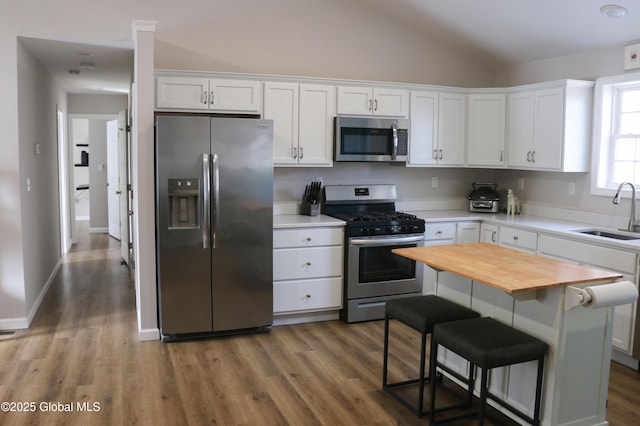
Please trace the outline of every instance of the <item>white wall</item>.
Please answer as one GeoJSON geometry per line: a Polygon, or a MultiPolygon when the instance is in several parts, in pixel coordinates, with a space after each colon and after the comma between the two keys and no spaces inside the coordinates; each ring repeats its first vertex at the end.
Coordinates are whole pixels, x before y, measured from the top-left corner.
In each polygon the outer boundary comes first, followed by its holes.
{"type": "Polygon", "coordinates": [[[2,263],[0,271],[0,281],[2,288],[0,292],[0,325],[9,328],[24,327],[33,317],[44,294],[43,290],[51,283],[60,261],[60,248],[57,153],[57,129],[56,104],[61,111],[66,111],[66,96],[57,88],[50,75],[34,57],[17,42],[16,51],[17,91],[20,95],[16,110],[19,114],[6,135],[18,134],[13,144],[5,143],[3,155],[6,151],[11,159],[14,144],[19,154],[14,165],[2,164],[2,184],[19,181],[19,193],[15,194],[13,187],[3,188],[2,203],[2,263]],[[13,210],[13,218],[5,212],[13,210]],[[20,196],[12,200],[14,194],[20,196]],[[13,276],[16,280],[7,280],[13,276]]]}

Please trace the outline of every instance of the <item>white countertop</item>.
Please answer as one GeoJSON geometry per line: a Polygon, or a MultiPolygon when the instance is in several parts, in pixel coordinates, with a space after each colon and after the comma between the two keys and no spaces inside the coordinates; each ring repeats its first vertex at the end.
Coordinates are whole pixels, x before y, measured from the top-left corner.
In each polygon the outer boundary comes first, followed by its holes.
{"type": "MultiPolygon", "coordinates": [[[[640,233],[637,240],[621,240],[579,233],[575,230],[600,229],[618,233],[625,233],[615,229],[596,226],[589,224],[539,216],[527,215],[508,215],[500,213],[494,214],[470,212],[462,210],[426,210],[422,211],[409,211],[429,223],[460,221],[480,221],[501,226],[510,226],[531,231],[557,235],[564,238],[570,238],[589,243],[621,249],[640,251],[640,233]]],[[[336,227],[345,225],[344,221],[321,214],[317,216],[309,216],[293,214],[274,215],[274,229],[289,228],[296,228],[313,226],[336,227]]]]}
{"type": "Polygon", "coordinates": [[[501,226],[511,226],[536,232],[543,232],[549,234],[556,234],[565,238],[570,237],[585,242],[617,248],[630,249],[636,251],[640,250],[640,233],[637,240],[621,240],[579,233],[575,230],[599,229],[617,233],[625,233],[625,232],[610,228],[546,217],[529,215],[509,215],[501,213],[492,214],[471,212],[460,210],[442,210],[438,211],[410,211],[428,223],[459,221],[480,221],[501,226]]]}
{"type": "Polygon", "coordinates": [[[328,227],[344,226],[346,222],[332,217],[321,214],[317,216],[311,216],[292,214],[287,214],[283,215],[274,215],[273,219],[274,229],[307,227],[311,226],[328,227]]]}

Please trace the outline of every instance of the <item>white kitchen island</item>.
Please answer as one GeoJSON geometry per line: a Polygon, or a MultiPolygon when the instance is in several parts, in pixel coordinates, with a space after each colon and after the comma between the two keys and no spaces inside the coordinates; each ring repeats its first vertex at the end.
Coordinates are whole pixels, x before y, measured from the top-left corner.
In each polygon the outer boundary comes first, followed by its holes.
{"type": "MultiPolygon", "coordinates": [[[[612,308],[591,309],[583,307],[565,310],[564,303],[567,286],[582,287],[588,285],[609,283],[619,279],[622,275],[569,263],[485,243],[473,243],[440,246],[396,249],[395,253],[424,263],[437,270],[436,294],[476,310],[484,316],[491,316],[528,333],[548,343],[550,348],[546,361],[541,419],[543,425],[551,426],[566,425],[608,425],[605,418],[611,354],[612,308]]],[[[535,390],[536,362],[530,362],[492,371],[490,390],[524,412],[532,413],[535,390]]],[[[462,374],[466,374],[467,363],[455,354],[443,351],[442,361],[462,374]]]]}

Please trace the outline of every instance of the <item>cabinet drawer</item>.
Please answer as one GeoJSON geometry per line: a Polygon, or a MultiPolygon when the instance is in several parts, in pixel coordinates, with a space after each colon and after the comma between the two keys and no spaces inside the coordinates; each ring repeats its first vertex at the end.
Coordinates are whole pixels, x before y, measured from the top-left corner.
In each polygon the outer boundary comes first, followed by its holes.
{"type": "Polygon", "coordinates": [[[455,240],[456,234],[456,223],[435,223],[431,224],[425,224],[425,240],[432,240],[451,239],[455,240]]]}
{"type": "Polygon", "coordinates": [[[555,257],[579,262],[592,266],[614,271],[621,272],[634,276],[636,268],[636,253],[604,247],[543,235],[540,238],[540,253],[555,257]]]}
{"type": "Polygon", "coordinates": [[[342,276],[343,268],[343,250],[341,246],[335,246],[331,247],[322,247],[283,249],[274,250],[273,257],[273,280],[286,280],[327,277],[335,277],[342,276]]]}
{"type": "Polygon", "coordinates": [[[499,239],[500,245],[503,245],[530,251],[536,251],[537,245],[537,233],[523,230],[506,227],[499,227],[499,239]]]}
{"type": "Polygon", "coordinates": [[[283,313],[297,311],[304,311],[326,309],[333,308],[338,309],[342,307],[342,278],[330,278],[326,279],[318,279],[298,281],[274,282],[274,313],[283,313]]]}
{"type": "Polygon", "coordinates": [[[274,248],[305,247],[330,246],[335,245],[342,245],[344,241],[344,228],[340,227],[326,227],[322,228],[307,228],[285,229],[275,229],[273,236],[273,244],[274,248]]]}

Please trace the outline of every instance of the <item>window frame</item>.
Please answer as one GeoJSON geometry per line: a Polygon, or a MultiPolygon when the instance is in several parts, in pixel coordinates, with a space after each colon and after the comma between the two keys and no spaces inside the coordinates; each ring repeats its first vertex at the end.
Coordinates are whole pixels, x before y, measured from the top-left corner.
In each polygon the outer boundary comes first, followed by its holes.
{"type": "MultiPolygon", "coordinates": [[[[614,94],[618,89],[626,87],[640,85],[640,72],[600,78],[595,81],[592,138],[591,195],[612,196],[617,192],[618,184],[609,184],[612,174],[613,161],[611,157],[612,153],[611,132],[615,126],[614,119],[619,112],[619,105],[614,105],[614,94]]],[[[622,196],[630,197],[629,191],[626,185],[622,196]]]]}

